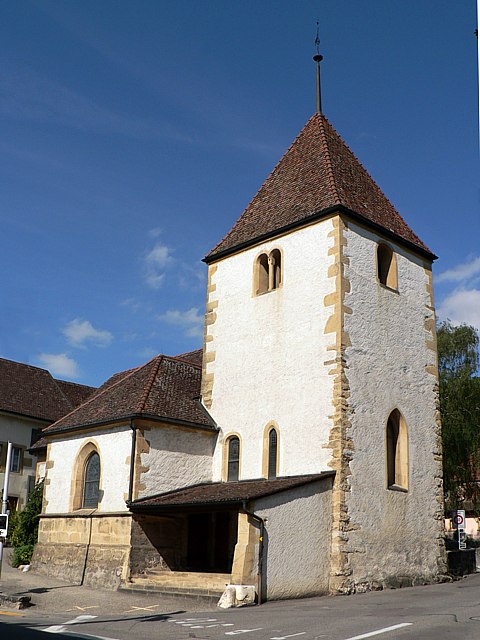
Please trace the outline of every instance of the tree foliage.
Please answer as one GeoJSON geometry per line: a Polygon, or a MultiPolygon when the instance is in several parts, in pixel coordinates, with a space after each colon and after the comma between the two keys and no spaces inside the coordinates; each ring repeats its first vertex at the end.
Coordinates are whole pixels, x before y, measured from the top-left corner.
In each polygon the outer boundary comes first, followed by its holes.
{"type": "Polygon", "coordinates": [[[480,380],[478,376],[479,356],[479,337],[475,328],[465,325],[454,327],[448,321],[440,324],[438,331],[439,381],[440,404],[442,419],[443,457],[444,465],[444,485],[447,498],[446,503],[447,510],[465,507],[478,513],[480,509],[480,426],[480,380]]]}
{"type": "Polygon", "coordinates": [[[36,543],[38,534],[38,515],[41,513],[43,492],[43,482],[39,482],[29,496],[24,509],[13,518],[12,526],[10,530],[9,541],[14,548],[14,552],[12,560],[13,567],[22,564],[29,564],[33,552],[34,544],[36,543]]]}

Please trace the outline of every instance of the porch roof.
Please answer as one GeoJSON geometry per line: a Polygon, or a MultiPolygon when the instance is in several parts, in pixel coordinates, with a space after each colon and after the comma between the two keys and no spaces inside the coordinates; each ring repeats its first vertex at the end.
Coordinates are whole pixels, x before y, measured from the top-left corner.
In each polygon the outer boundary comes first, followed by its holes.
{"type": "Polygon", "coordinates": [[[139,499],[127,504],[133,513],[149,513],[187,507],[239,505],[243,502],[263,497],[294,488],[316,481],[332,477],[336,474],[333,470],[317,474],[283,477],[272,479],[257,479],[229,482],[203,483],[139,499]]]}

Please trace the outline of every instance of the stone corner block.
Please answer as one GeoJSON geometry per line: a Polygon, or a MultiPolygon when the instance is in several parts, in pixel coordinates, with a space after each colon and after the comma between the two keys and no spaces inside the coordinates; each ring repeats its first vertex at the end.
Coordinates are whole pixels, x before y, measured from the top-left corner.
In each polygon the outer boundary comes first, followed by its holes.
{"type": "Polygon", "coordinates": [[[228,585],[225,590],[220,599],[217,606],[221,608],[227,608],[248,606],[256,604],[256,590],[254,585],[228,585]]]}

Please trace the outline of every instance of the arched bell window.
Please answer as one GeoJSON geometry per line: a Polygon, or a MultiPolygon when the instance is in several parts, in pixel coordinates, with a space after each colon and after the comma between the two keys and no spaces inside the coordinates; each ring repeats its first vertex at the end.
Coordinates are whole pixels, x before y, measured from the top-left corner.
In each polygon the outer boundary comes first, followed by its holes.
{"type": "Polygon", "coordinates": [[[82,507],[85,508],[97,508],[99,500],[100,470],[100,458],[97,452],[93,452],[88,458],[85,465],[82,507]]]}
{"type": "Polygon", "coordinates": [[[377,248],[377,274],[379,282],[383,285],[395,290],[398,288],[397,267],[396,255],[388,245],[384,244],[379,244],[377,248]]]}
{"type": "Polygon", "coordinates": [[[282,255],[279,249],[273,249],[269,254],[263,253],[256,258],[254,270],[254,292],[256,296],[279,288],[282,283],[282,255]]]}

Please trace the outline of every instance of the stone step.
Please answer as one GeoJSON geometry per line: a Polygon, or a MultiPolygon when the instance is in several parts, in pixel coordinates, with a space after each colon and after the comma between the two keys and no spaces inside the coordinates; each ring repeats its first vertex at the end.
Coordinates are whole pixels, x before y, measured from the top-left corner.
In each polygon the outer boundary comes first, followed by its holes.
{"type": "Polygon", "coordinates": [[[197,584],[218,585],[222,588],[232,580],[230,574],[205,572],[190,572],[168,571],[153,568],[147,569],[140,575],[133,576],[134,579],[139,578],[148,578],[163,584],[178,584],[188,582],[188,584],[197,584]]]}
{"type": "Polygon", "coordinates": [[[224,589],[185,587],[174,586],[162,584],[155,581],[144,578],[134,578],[131,582],[123,583],[118,590],[125,593],[135,594],[142,593],[157,594],[163,597],[178,598],[195,599],[203,602],[207,605],[215,606],[223,593],[224,589]]]}

